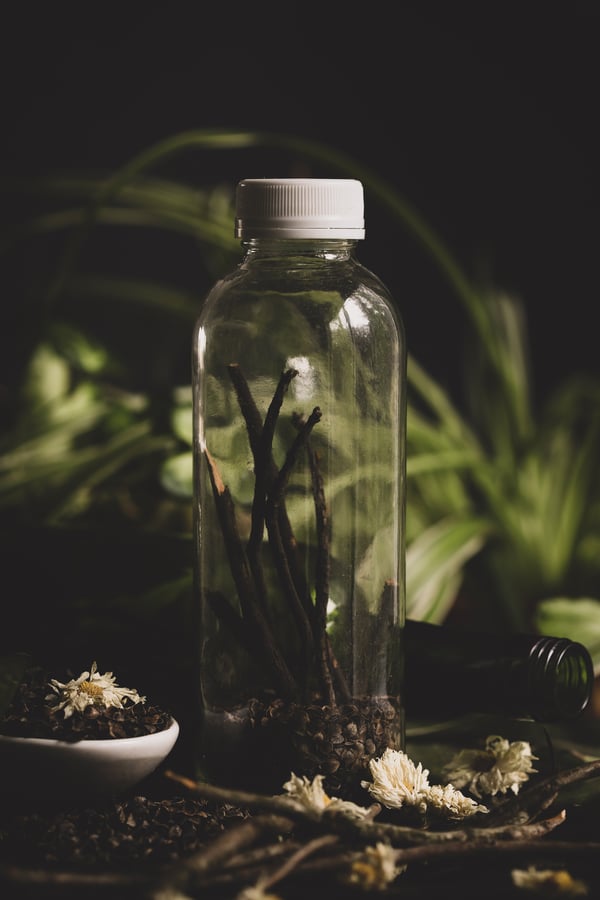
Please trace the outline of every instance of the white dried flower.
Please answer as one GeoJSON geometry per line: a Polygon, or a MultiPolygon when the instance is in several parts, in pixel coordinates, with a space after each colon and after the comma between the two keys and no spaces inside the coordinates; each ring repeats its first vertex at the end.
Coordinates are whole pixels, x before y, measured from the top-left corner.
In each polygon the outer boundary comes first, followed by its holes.
{"type": "Polygon", "coordinates": [[[331,799],[326,793],[323,787],[323,775],[318,775],[311,781],[305,776],[298,776],[292,772],[289,780],[283,785],[284,789],[292,799],[309,809],[321,812],[329,805],[331,799]]]}
{"type": "Polygon", "coordinates": [[[396,865],[397,851],[389,845],[379,841],[375,846],[367,846],[361,854],[353,860],[348,881],[365,890],[385,890],[389,884],[395,880],[397,876],[406,871],[407,865],[400,866],[396,865]]]}
{"type": "Polygon", "coordinates": [[[430,770],[423,769],[421,762],[416,766],[404,752],[387,748],[381,758],[370,760],[369,767],[374,782],[361,781],[361,786],[367,790],[376,800],[388,808],[399,808],[405,805],[417,807],[421,813],[425,813],[426,809],[425,793],[429,787],[428,775],[430,770]]]}
{"type": "Polygon", "coordinates": [[[44,698],[48,701],[59,700],[50,708],[54,711],[64,710],[65,719],[69,718],[74,712],[82,712],[90,705],[123,708],[123,702],[126,698],[134,704],[145,701],[145,697],[140,696],[136,690],[117,686],[112,672],[108,672],[103,675],[98,674],[97,663],[93,662],[89,672],[85,671],[76,679],[64,683],[52,678],[49,684],[53,692],[44,698]]]}
{"type": "Polygon", "coordinates": [[[415,765],[406,753],[387,748],[381,758],[370,761],[369,766],[374,782],[361,781],[361,786],[369,791],[374,798],[388,808],[400,808],[406,805],[415,808],[420,815],[424,816],[430,808],[438,814],[455,819],[464,818],[479,812],[488,812],[487,808],[464,796],[450,784],[445,786],[428,784],[429,770],[423,768],[421,763],[415,765]]]}
{"type": "Polygon", "coordinates": [[[249,886],[244,889],[237,895],[236,900],[281,900],[281,898],[277,895],[265,892],[259,883],[254,886],[249,886]]]}
{"type": "Polygon", "coordinates": [[[538,892],[546,896],[557,896],[561,895],[570,896],[582,896],[588,894],[588,886],[582,881],[574,879],[566,870],[538,870],[533,865],[526,870],[515,869],[511,873],[513,883],[516,887],[538,892]]]}
{"type": "Polygon", "coordinates": [[[426,793],[427,804],[446,818],[460,820],[478,813],[489,813],[488,808],[465,796],[450,783],[446,786],[436,785],[430,786],[426,793]]]}
{"type": "Polygon", "coordinates": [[[191,896],[187,893],[183,893],[175,886],[166,885],[153,893],[152,900],[192,900],[191,896]]]}
{"type": "Polygon", "coordinates": [[[318,774],[311,780],[304,776],[298,776],[292,772],[290,778],[283,786],[289,797],[308,809],[322,813],[326,810],[339,810],[356,817],[361,818],[369,814],[369,810],[351,802],[328,796],[323,787],[324,776],[318,774]]]}
{"type": "Polygon", "coordinates": [[[493,735],[486,738],[485,750],[463,749],[444,767],[444,773],[456,788],[466,788],[477,797],[487,795],[494,796],[499,793],[503,794],[510,790],[516,795],[523,783],[527,781],[530,774],[537,771],[531,763],[538,758],[533,756],[530,744],[524,741],[511,742],[500,736],[493,735]]]}

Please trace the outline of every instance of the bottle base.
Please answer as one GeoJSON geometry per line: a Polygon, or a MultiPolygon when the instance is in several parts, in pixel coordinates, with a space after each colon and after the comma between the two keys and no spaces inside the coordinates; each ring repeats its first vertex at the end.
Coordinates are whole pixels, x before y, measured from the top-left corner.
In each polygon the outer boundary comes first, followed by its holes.
{"type": "Polygon", "coordinates": [[[404,722],[402,710],[396,698],[379,697],[359,699],[336,707],[285,702],[279,699],[265,701],[254,699],[236,710],[204,710],[199,763],[206,778],[229,787],[271,794],[283,792],[283,786],[292,773],[312,779],[317,775],[323,775],[323,787],[329,795],[364,803],[365,797],[359,782],[370,775],[368,765],[371,759],[381,756],[386,748],[404,749],[404,722]]]}

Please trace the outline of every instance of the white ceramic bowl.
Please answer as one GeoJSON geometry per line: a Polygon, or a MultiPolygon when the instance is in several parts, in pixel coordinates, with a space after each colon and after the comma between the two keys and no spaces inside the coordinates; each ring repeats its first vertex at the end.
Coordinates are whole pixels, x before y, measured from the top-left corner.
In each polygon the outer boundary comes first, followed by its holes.
{"type": "Polygon", "coordinates": [[[40,793],[78,797],[83,795],[123,793],[155,771],[174,747],[179,734],[179,725],[173,718],[168,728],[153,734],[134,737],[68,742],[58,740],[0,735],[0,793],[7,795],[40,793]]]}

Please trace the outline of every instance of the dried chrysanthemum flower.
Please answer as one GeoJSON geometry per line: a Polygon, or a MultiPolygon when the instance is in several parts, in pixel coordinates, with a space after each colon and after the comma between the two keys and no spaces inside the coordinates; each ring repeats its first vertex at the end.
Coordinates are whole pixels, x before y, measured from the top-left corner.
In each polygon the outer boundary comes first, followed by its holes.
{"type": "Polygon", "coordinates": [[[332,810],[339,810],[351,815],[361,818],[369,814],[369,810],[351,802],[328,796],[323,787],[324,776],[318,774],[311,780],[304,776],[298,776],[292,772],[290,778],[283,786],[289,797],[308,809],[321,813],[332,810]]]}
{"type": "Polygon", "coordinates": [[[415,765],[405,753],[388,748],[379,759],[370,760],[369,766],[374,782],[361,781],[361,786],[369,791],[374,798],[388,808],[413,807],[423,817],[430,809],[439,815],[454,819],[461,819],[479,812],[488,812],[487,808],[465,797],[450,784],[445,786],[428,784],[429,770],[423,768],[421,763],[415,765]]]}
{"type": "Polygon", "coordinates": [[[348,881],[353,884],[365,890],[385,890],[389,884],[395,880],[397,876],[406,871],[407,865],[399,866],[396,863],[397,852],[391,846],[379,841],[375,846],[367,846],[362,853],[353,860],[348,881]]]}
{"type": "Polygon", "coordinates": [[[136,690],[117,686],[112,672],[108,672],[103,675],[99,674],[95,661],[89,671],[85,671],[76,679],[63,683],[54,678],[50,680],[49,685],[54,693],[48,694],[45,699],[49,701],[58,700],[51,708],[53,712],[63,710],[65,719],[70,717],[74,712],[82,712],[88,707],[93,705],[98,706],[123,708],[123,701],[128,700],[133,704],[144,702],[146,698],[139,695],[136,690]]]}
{"type": "Polygon", "coordinates": [[[524,782],[528,780],[530,774],[537,771],[531,763],[538,758],[533,756],[530,744],[524,741],[511,742],[500,736],[493,735],[487,737],[484,750],[474,749],[462,749],[444,768],[444,774],[456,788],[466,788],[478,798],[485,795],[494,796],[499,793],[503,794],[510,790],[516,795],[524,782]]]}
{"type": "Polygon", "coordinates": [[[516,887],[543,893],[544,897],[555,896],[583,896],[588,894],[588,887],[583,881],[575,879],[565,870],[540,870],[531,865],[527,870],[514,869],[511,873],[513,883],[516,887]]]}
{"type": "Polygon", "coordinates": [[[405,805],[417,807],[423,814],[426,810],[425,792],[429,787],[428,775],[430,770],[423,769],[421,762],[416,766],[406,753],[387,748],[380,758],[372,759],[369,763],[369,768],[374,782],[361,781],[361,786],[367,790],[376,800],[388,808],[399,808],[405,805]]]}
{"type": "Polygon", "coordinates": [[[430,786],[426,793],[428,808],[432,808],[445,818],[459,820],[466,818],[476,813],[489,813],[488,808],[465,796],[450,783],[446,786],[436,785],[430,786]]]}
{"type": "Polygon", "coordinates": [[[270,893],[266,893],[260,885],[259,883],[255,885],[244,888],[237,896],[236,900],[281,900],[280,896],[270,893]]]}
{"type": "MultiPolygon", "coordinates": [[[[189,893],[183,893],[176,887],[169,885],[167,885],[154,892],[153,896],[153,900],[191,900],[189,893]]],[[[280,900],[280,898],[275,898],[275,900],[280,900]]],[[[258,898],[258,900],[262,900],[262,898],[258,898]]]]}
{"type": "Polygon", "coordinates": [[[326,793],[323,787],[324,776],[320,775],[315,776],[312,781],[305,776],[298,776],[292,772],[289,780],[283,786],[289,797],[295,800],[305,807],[321,812],[329,805],[331,799],[326,793]]]}

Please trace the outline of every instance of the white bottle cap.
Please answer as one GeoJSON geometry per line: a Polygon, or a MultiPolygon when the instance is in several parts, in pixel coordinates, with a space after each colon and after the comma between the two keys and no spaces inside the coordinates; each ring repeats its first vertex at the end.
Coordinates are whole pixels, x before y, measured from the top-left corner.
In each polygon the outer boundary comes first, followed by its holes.
{"type": "Polygon", "coordinates": [[[364,239],[364,204],[363,187],[360,181],[351,179],[288,178],[278,179],[244,179],[237,186],[235,236],[243,240],[254,238],[364,239]]]}

